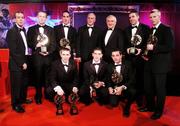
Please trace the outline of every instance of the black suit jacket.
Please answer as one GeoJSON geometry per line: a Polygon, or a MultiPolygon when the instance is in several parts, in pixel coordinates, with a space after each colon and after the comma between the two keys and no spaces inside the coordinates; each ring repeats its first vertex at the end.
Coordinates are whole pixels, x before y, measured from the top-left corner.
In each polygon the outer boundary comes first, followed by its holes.
{"type": "Polygon", "coordinates": [[[95,68],[96,67],[92,64],[92,60],[89,61],[84,63],[83,69],[84,83],[86,85],[90,86],[90,84],[94,83],[96,81],[101,81],[105,83],[106,82],[107,68],[107,64],[106,62],[102,60],[99,65],[98,73],[96,73],[95,68]]]}
{"type": "MultiPolygon", "coordinates": [[[[148,62],[146,62],[145,67],[145,69],[146,71],[151,69],[153,73],[167,73],[169,71],[171,59],[171,53],[173,49],[174,45],[174,38],[173,33],[171,28],[161,23],[156,31],[154,35],[157,37],[158,41],[156,45],[154,46],[154,50],[149,54],[151,54],[148,62]]],[[[151,34],[153,32],[152,28],[151,30],[151,34]]]]}
{"type": "Polygon", "coordinates": [[[83,61],[89,61],[91,59],[91,55],[94,48],[102,46],[99,44],[101,44],[102,38],[102,33],[101,29],[100,29],[96,26],[94,26],[90,37],[89,34],[87,25],[83,25],[85,26],[80,27],[78,31],[77,46],[76,44],[77,48],[77,56],[80,56],[81,57],[83,61]]]}
{"type": "MultiPolygon", "coordinates": [[[[10,29],[9,29],[6,37],[6,41],[7,41],[10,53],[9,60],[9,67],[10,71],[20,71],[22,70],[22,66],[25,62],[26,64],[25,48],[25,47],[22,37],[20,33],[20,31],[16,25],[15,25],[10,29]]],[[[24,30],[25,32],[25,29],[24,30]]]]}
{"type": "MultiPolygon", "coordinates": [[[[141,54],[143,53],[145,49],[147,44],[147,40],[149,36],[150,29],[149,26],[148,26],[144,24],[140,23],[137,29],[137,30],[136,34],[141,36],[142,40],[142,42],[137,46],[136,47],[141,49],[142,50],[140,55],[137,56],[133,55],[128,55],[127,53],[126,57],[129,58],[133,58],[133,60],[138,60],[136,59],[141,58],[141,54]]],[[[131,26],[127,26],[129,27],[125,28],[124,32],[125,38],[125,49],[128,50],[126,49],[134,46],[131,44],[132,33],[132,29],[131,26]]]]}
{"type": "MultiPolygon", "coordinates": [[[[57,47],[61,47],[59,45],[60,40],[63,38],[65,38],[64,28],[62,24],[60,25],[58,25],[54,27],[55,36],[56,44],[57,42],[57,47]]],[[[73,51],[75,48],[76,39],[77,35],[76,29],[74,27],[70,26],[68,32],[68,38],[70,42],[70,46],[73,51]]]]}
{"type": "Polygon", "coordinates": [[[67,89],[72,90],[73,87],[77,87],[78,85],[79,80],[78,77],[78,71],[76,65],[73,61],[70,61],[69,64],[68,71],[66,72],[63,65],[61,60],[59,59],[55,61],[54,61],[51,66],[50,78],[50,82],[52,86],[52,88],[53,88],[59,85],[60,86],[63,88],[67,89]]]}
{"type": "MultiPolygon", "coordinates": [[[[36,46],[38,42],[37,39],[38,34],[39,36],[39,27],[41,26],[37,25],[33,25],[35,26],[29,27],[27,34],[28,40],[28,45],[31,49],[32,48],[33,57],[35,62],[37,62],[41,56],[39,53],[40,52],[40,48],[37,48],[36,50],[36,46]]],[[[48,43],[47,49],[49,53],[49,55],[48,56],[44,56],[46,57],[50,59],[51,59],[51,57],[53,54],[56,48],[56,45],[54,37],[54,32],[53,28],[52,28],[49,26],[45,25],[44,28],[44,34],[46,34],[47,35],[49,40],[49,45],[48,43]]]]}
{"type": "MultiPolygon", "coordinates": [[[[132,64],[128,61],[124,61],[122,64],[121,69],[121,71],[123,78],[122,82],[117,86],[125,85],[127,88],[127,89],[130,88],[134,88],[135,76],[132,68],[132,64]]],[[[112,75],[115,68],[115,65],[113,64],[109,64],[108,67],[107,82],[107,86],[109,87],[113,87],[117,85],[112,81],[112,75]]]]}
{"type": "Polygon", "coordinates": [[[104,60],[108,62],[112,62],[111,55],[111,54],[113,50],[114,49],[118,49],[123,52],[124,50],[124,39],[122,30],[116,27],[115,27],[110,37],[109,38],[107,45],[105,47],[105,42],[104,42],[107,31],[107,30],[104,31],[103,38],[104,39],[101,46],[102,46],[104,56],[103,54],[103,56],[104,60]]]}

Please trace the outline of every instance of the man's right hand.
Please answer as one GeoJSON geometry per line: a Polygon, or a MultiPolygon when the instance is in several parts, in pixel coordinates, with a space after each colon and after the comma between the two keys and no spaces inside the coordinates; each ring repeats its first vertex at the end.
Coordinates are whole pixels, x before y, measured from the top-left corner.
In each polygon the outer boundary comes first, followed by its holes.
{"type": "Polygon", "coordinates": [[[27,64],[25,62],[22,66],[23,70],[26,70],[27,68],[27,64]]]}
{"type": "Polygon", "coordinates": [[[108,90],[109,90],[109,94],[112,94],[110,95],[114,94],[114,91],[112,87],[109,87],[108,90]]]}
{"type": "Polygon", "coordinates": [[[64,95],[64,91],[62,89],[58,89],[60,90],[57,90],[57,94],[61,96],[64,95]]]}

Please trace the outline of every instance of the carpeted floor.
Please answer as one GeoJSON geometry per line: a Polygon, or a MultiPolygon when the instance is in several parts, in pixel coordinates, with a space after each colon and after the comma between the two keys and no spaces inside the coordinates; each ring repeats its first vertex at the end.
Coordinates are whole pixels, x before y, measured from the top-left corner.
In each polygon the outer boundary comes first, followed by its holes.
{"type": "MultiPolygon", "coordinates": [[[[69,106],[66,104],[64,104],[64,110],[65,114],[62,116],[56,116],[55,113],[56,109],[54,104],[48,101],[43,99],[43,104],[41,105],[36,105],[34,101],[31,105],[24,105],[26,112],[22,114],[19,114],[13,111],[12,110],[10,104],[10,97],[8,96],[4,98],[0,98],[0,109],[4,109],[0,113],[0,126],[180,126],[180,97],[172,96],[168,96],[166,102],[165,111],[164,109],[164,114],[161,119],[154,121],[149,118],[152,113],[141,113],[137,111],[136,104],[133,104],[131,110],[131,114],[129,118],[126,118],[122,116],[122,105],[124,105],[120,103],[119,107],[112,109],[111,109],[106,106],[100,106],[99,104],[95,103],[91,104],[90,106],[86,106],[80,103],[78,103],[79,113],[79,115],[71,116],[69,113],[69,106]]],[[[34,93],[34,89],[30,87],[30,91],[28,93],[29,98],[33,98],[34,93]]]]}

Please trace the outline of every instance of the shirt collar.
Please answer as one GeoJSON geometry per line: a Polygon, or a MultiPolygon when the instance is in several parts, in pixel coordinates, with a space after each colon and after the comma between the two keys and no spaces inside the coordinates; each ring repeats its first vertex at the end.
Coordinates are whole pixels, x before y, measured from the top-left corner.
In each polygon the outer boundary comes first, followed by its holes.
{"type": "Polygon", "coordinates": [[[102,61],[95,62],[93,59],[92,64],[97,64],[101,62],[102,61]]]}
{"type": "Polygon", "coordinates": [[[132,27],[137,26],[138,27],[139,26],[139,22],[138,22],[134,25],[132,25],[132,27]]]}
{"type": "Polygon", "coordinates": [[[67,65],[69,65],[69,62],[65,63],[61,60],[62,64],[67,65]]]}
{"type": "Polygon", "coordinates": [[[157,25],[153,26],[153,27],[157,29],[161,23],[160,21],[157,25]]]}
{"type": "Polygon", "coordinates": [[[63,26],[69,26],[70,28],[70,23],[65,25],[63,22],[63,26]]]}
{"type": "Polygon", "coordinates": [[[23,29],[25,27],[20,27],[16,22],[16,26],[20,29],[23,29]]]}

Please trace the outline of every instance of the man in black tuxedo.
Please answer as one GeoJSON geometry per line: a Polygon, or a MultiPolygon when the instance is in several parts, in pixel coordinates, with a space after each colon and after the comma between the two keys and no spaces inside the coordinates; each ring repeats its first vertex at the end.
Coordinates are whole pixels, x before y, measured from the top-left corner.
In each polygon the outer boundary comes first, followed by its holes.
{"type": "MultiPolygon", "coordinates": [[[[50,82],[51,86],[48,89],[49,95],[52,101],[56,95],[63,96],[64,94],[67,102],[68,100],[68,98],[71,93],[73,93],[77,94],[78,90],[77,86],[79,81],[78,80],[78,72],[77,67],[74,61],[71,59],[69,58],[71,57],[70,50],[66,48],[62,48],[59,52],[61,58],[58,59],[52,63],[51,67],[51,71],[49,77],[50,75],[50,82]]],[[[62,103],[56,105],[57,109],[56,115],[60,115],[64,114],[63,109],[62,103]]]]}
{"type": "MultiPolygon", "coordinates": [[[[35,76],[35,83],[36,91],[35,100],[37,104],[42,104],[42,99],[41,101],[42,95],[42,86],[47,86],[48,82],[48,78],[47,74],[49,70],[50,64],[52,60],[54,51],[55,51],[56,47],[54,36],[54,32],[53,28],[50,27],[45,24],[47,17],[47,13],[44,11],[39,11],[37,14],[38,24],[35,25],[30,27],[28,30],[27,34],[28,38],[28,44],[31,49],[32,47],[33,68],[34,66],[35,76]]],[[[45,97],[47,98],[48,97],[45,93],[45,97]]]]}
{"type": "Polygon", "coordinates": [[[87,24],[79,28],[78,32],[77,45],[77,57],[80,57],[82,62],[86,62],[92,59],[91,55],[94,48],[99,47],[100,47],[100,46],[102,39],[102,33],[101,29],[96,26],[95,25],[96,19],[96,15],[93,13],[89,13],[87,16],[87,24]]]}
{"type": "Polygon", "coordinates": [[[153,9],[150,13],[150,19],[152,23],[153,27],[149,33],[157,38],[157,42],[155,45],[150,43],[147,44],[147,48],[149,56],[149,60],[145,62],[145,66],[144,71],[145,71],[144,78],[145,89],[147,101],[147,103],[146,107],[141,109],[140,111],[144,112],[145,111],[154,111],[154,112],[151,117],[151,119],[158,119],[162,116],[164,107],[166,94],[166,90],[165,85],[166,87],[166,81],[167,73],[169,70],[169,68],[171,60],[171,54],[173,47],[174,41],[174,37],[171,28],[161,23],[160,18],[161,20],[161,12],[157,9],[153,9]],[[156,100],[155,98],[156,95],[156,100]]]}
{"type": "Polygon", "coordinates": [[[115,63],[109,64],[108,68],[107,81],[107,85],[109,92],[109,100],[110,104],[112,107],[116,107],[118,104],[121,98],[126,98],[127,100],[127,101],[123,110],[123,116],[128,117],[129,117],[130,113],[130,108],[132,103],[134,99],[135,94],[136,92],[134,88],[134,71],[133,73],[131,62],[127,61],[123,61],[122,56],[123,58],[122,52],[118,49],[114,49],[112,52],[112,58],[114,62],[115,63]]]}
{"type": "Polygon", "coordinates": [[[23,28],[24,22],[24,16],[23,12],[16,12],[15,15],[15,25],[9,30],[8,31],[6,39],[7,41],[10,52],[9,61],[10,78],[11,84],[11,103],[13,110],[14,110],[19,113],[21,113],[25,112],[24,108],[22,106],[23,103],[30,103],[33,101],[27,100],[26,101],[27,91],[27,82],[28,84],[27,77],[27,65],[28,47],[26,38],[26,34],[24,26],[23,28]]]}
{"type": "Polygon", "coordinates": [[[74,53],[75,53],[75,46],[77,35],[76,29],[70,25],[71,17],[69,12],[68,11],[64,11],[62,15],[62,24],[58,25],[54,27],[55,37],[57,46],[55,55],[55,59],[58,59],[59,57],[59,50],[60,44],[59,44],[61,39],[64,38],[69,40],[71,49],[71,54],[74,53]]]}
{"type": "Polygon", "coordinates": [[[139,22],[139,13],[135,10],[134,10],[129,13],[129,20],[130,24],[127,28],[126,27],[124,31],[125,37],[125,46],[127,53],[126,52],[126,57],[132,64],[133,69],[135,73],[135,79],[136,77],[135,83],[136,93],[136,101],[138,108],[142,107],[143,103],[143,97],[144,83],[143,79],[144,75],[144,69],[143,71],[144,61],[142,57],[141,57],[144,52],[148,37],[149,37],[149,32],[150,28],[146,25],[139,22]],[[135,41],[135,37],[138,36],[139,36],[139,42],[137,42],[137,44],[134,43],[135,45],[135,52],[132,52],[134,48],[133,42],[136,42],[135,41]]]}
{"type": "Polygon", "coordinates": [[[115,16],[114,15],[110,15],[106,17],[106,19],[107,29],[104,31],[103,38],[104,39],[102,44],[101,45],[101,46],[103,50],[103,55],[104,53],[103,58],[104,60],[109,63],[113,62],[111,58],[111,53],[113,49],[117,48],[121,51],[123,52],[124,50],[124,39],[122,30],[116,26],[117,20],[115,16]]]}
{"type": "Polygon", "coordinates": [[[105,82],[106,82],[107,68],[107,64],[106,62],[102,60],[102,55],[103,57],[102,50],[99,48],[95,48],[92,54],[93,59],[84,63],[83,71],[84,81],[79,94],[80,94],[81,100],[83,102],[87,105],[90,105],[88,104],[92,103],[92,99],[93,97],[101,104],[107,104],[108,95],[108,91],[105,82]]]}

